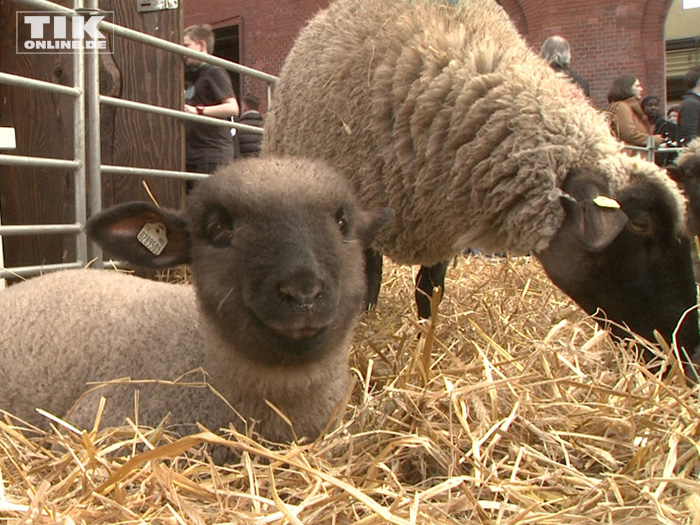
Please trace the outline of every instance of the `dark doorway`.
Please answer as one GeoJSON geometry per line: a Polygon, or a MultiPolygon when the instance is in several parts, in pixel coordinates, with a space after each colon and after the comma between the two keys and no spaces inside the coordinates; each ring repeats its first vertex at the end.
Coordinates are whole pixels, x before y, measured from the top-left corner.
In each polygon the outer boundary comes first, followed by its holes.
{"type": "MultiPolygon", "coordinates": [[[[239,28],[239,24],[222,27],[214,29],[215,38],[214,55],[233,62],[240,63],[239,28]]],[[[237,98],[240,99],[240,74],[228,71],[237,98]]]]}

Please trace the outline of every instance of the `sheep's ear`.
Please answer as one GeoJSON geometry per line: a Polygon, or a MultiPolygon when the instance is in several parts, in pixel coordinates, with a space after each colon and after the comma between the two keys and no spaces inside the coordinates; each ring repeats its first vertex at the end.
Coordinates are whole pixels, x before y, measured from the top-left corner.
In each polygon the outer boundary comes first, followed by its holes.
{"type": "Polygon", "coordinates": [[[384,208],[380,210],[371,212],[363,212],[358,222],[357,231],[357,236],[365,247],[369,247],[383,227],[387,225],[394,217],[394,211],[390,208],[384,208]]]}
{"type": "Polygon", "coordinates": [[[564,227],[570,229],[570,233],[589,251],[599,252],[605,249],[617,237],[628,222],[628,218],[617,201],[610,197],[605,195],[606,190],[594,173],[582,170],[571,171],[564,182],[561,201],[567,216],[567,220],[564,227]]]}
{"type": "Polygon", "coordinates": [[[677,183],[683,182],[686,178],[686,174],[683,168],[676,164],[670,164],[666,166],[666,170],[669,176],[677,183]]]}
{"type": "Polygon", "coordinates": [[[147,202],[132,202],[118,205],[98,213],[87,222],[86,230],[89,237],[112,256],[135,265],[152,269],[161,269],[190,262],[190,237],[187,228],[187,223],[182,214],[171,210],[165,210],[147,202]]]}
{"type": "Polygon", "coordinates": [[[573,235],[588,251],[599,252],[605,249],[619,234],[628,222],[628,218],[617,201],[605,196],[599,195],[595,197],[574,201],[564,198],[564,207],[572,219],[573,235]]]}

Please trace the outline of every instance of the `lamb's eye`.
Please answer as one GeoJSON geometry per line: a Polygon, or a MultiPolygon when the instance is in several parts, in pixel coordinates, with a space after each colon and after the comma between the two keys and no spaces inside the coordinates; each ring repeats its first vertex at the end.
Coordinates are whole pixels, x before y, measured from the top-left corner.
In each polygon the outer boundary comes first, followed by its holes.
{"type": "Polygon", "coordinates": [[[344,236],[348,234],[350,224],[344,208],[341,207],[338,211],[336,215],[336,219],[338,227],[340,231],[344,236]]]}
{"type": "Polygon", "coordinates": [[[204,239],[210,244],[216,247],[222,248],[230,245],[233,232],[233,220],[231,216],[225,209],[219,208],[214,208],[206,216],[204,222],[204,229],[202,233],[204,239]]]}
{"type": "Polygon", "coordinates": [[[230,230],[226,229],[222,223],[218,222],[214,222],[207,225],[206,232],[205,234],[210,243],[216,246],[220,247],[226,245],[230,239],[230,230]]]}
{"type": "Polygon", "coordinates": [[[642,216],[641,217],[631,218],[628,222],[627,226],[630,231],[635,234],[638,235],[648,236],[653,234],[653,222],[650,217],[642,216]]]}
{"type": "Polygon", "coordinates": [[[227,227],[222,223],[218,221],[213,221],[208,224],[205,231],[205,237],[211,244],[217,247],[224,247],[230,244],[231,237],[232,233],[231,229],[227,227]]]}

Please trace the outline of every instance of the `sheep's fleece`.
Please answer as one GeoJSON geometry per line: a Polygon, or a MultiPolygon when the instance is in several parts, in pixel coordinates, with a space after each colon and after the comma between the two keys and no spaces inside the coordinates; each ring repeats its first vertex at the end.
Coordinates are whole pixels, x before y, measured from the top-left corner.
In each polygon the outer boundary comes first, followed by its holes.
{"type": "MultiPolygon", "coordinates": [[[[0,292],[4,312],[2,353],[4,364],[0,369],[0,406],[34,425],[44,426],[48,420],[35,411],[34,407],[41,407],[60,417],[65,417],[71,407],[85,391],[87,381],[104,381],[127,377],[134,379],[153,378],[175,380],[178,375],[202,365],[203,360],[198,311],[193,288],[145,280],[118,272],[94,270],[70,270],[44,275],[0,292]],[[107,347],[121,350],[106,353],[100,350],[107,347]],[[173,319],[178,319],[178,327],[172,327],[173,319]],[[180,352],[180,347],[190,349],[188,353],[180,352]]],[[[76,425],[89,429],[96,414],[95,405],[89,402],[90,408],[69,420],[76,425]]],[[[129,411],[112,420],[108,418],[110,424],[120,424],[129,411]]],[[[193,412],[193,406],[182,406],[183,411],[193,412]]],[[[109,415],[113,401],[106,406],[109,415]]],[[[149,397],[144,404],[154,401],[149,397]]],[[[148,421],[155,426],[159,421],[148,421]]],[[[123,406],[133,406],[133,401],[123,406]]]]}
{"type": "Polygon", "coordinates": [[[241,431],[253,430],[272,441],[318,437],[347,395],[350,376],[348,352],[365,293],[362,254],[378,229],[392,217],[388,210],[362,211],[345,180],[325,163],[296,159],[244,159],[223,167],[191,190],[185,211],[162,210],[146,202],[125,203],[92,216],[86,228],[90,237],[119,259],[157,269],[191,261],[194,286],[156,282],[113,271],[91,269],[69,270],[36,277],[0,292],[0,357],[0,408],[34,425],[47,426],[47,419],[34,411],[37,406],[82,428],[92,428],[102,394],[107,398],[102,425],[116,425],[134,414],[134,391],[139,389],[138,423],[155,427],[169,414],[166,423],[188,433],[196,420],[214,431],[231,424],[241,431]],[[156,222],[169,234],[166,248],[157,254],[141,245],[142,227],[156,222]],[[83,397],[73,410],[89,382],[110,382],[83,397]],[[218,395],[202,384],[205,375],[199,367],[207,372],[208,382],[218,395]],[[128,376],[138,384],[115,382],[128,376]]]}
{"type": "Polygon", "coordinates": [[[283,67],[266,124],[264,154],[297,154],[327,159],[353,181],[364,207],[392,207],[397,214],[391,226],[381,232],[374,246],[400,263],[431,265],[448,259],[463,248],[508,249],[516,253],[544,250],[564,219],[560,187],[571,168],[588,166],[600,172],[613,192],[637,177],[649,178],[668,188],[678,204],[678,224],[682,224],[685,202],[678,189],[654,164],[628,157],[610,133],[607,122],[564,75],[556,72],[528,48],[500,6],[493,0],[466,0],[447,2],[432,0],[338,0],[316,16],[300,34],[283,67]]]}
{"type": "Polygon", "coordinates": [[[196,420],[214,431],[232,424],[243,432],[246,428],[244,419],[205,385],[211,381],[199,366],[231,379],[214,387],[244,414],[258,421],[254,429],[269,439],[279,441],[292,439],[288,423],[271,413],[264,400],[271,399],[293,421],[299,436],[316,436],[327,422],[328,416],[348,389],[347,343],[317,362],[299,367],[264,367],[226,348],[207,351],[206,346],[218,345],[214,327],[200,314],[193,287],[140,279],[124,273],[104,270],[69,270],[45,275],[1,292],[3,310],[10,313],[3,324],[5,339],[2,345],[4,366],[0,367],[0,407],[34,425],[45,427],[48,420],[33,408],[41,407],[81,428],[92,428],[101,396],[109,398],[101,420],[103,426],[120,425],[127,416],[145,425],[156,426],[168,414],[167,423],[184,433],[193,431],[196,420]],[[134,413],[134,392],[140,390],[139,409],[134,413]],[[95,390],[82,398],[89,382],[94,382],[95,390]],[[126,378],[135,381],[121,386],[118,380],[126,378]]]}

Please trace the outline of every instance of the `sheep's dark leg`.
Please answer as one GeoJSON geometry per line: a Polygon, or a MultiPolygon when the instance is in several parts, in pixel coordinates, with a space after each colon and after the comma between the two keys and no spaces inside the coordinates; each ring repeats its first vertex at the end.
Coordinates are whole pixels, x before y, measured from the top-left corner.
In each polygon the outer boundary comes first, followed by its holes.
{"type": "Polygon", "coordinates": [[[428,320],[431,316],[431,300],[434,288],[439,287],[444,291],[445,277],[449,261],[445,261],[430,267],[421,266],[416,279],[416,290],[415,295],[419,318],[428,320]]]}
{"type": "Polygon", "coordinates": [[[367,288],[365,299],[365,305],[367,310],[373,309],[377,303],[381,285],[383,262],[382,254],[370,248],[364,251],[365,259],[365,269],[367,288]]]}

